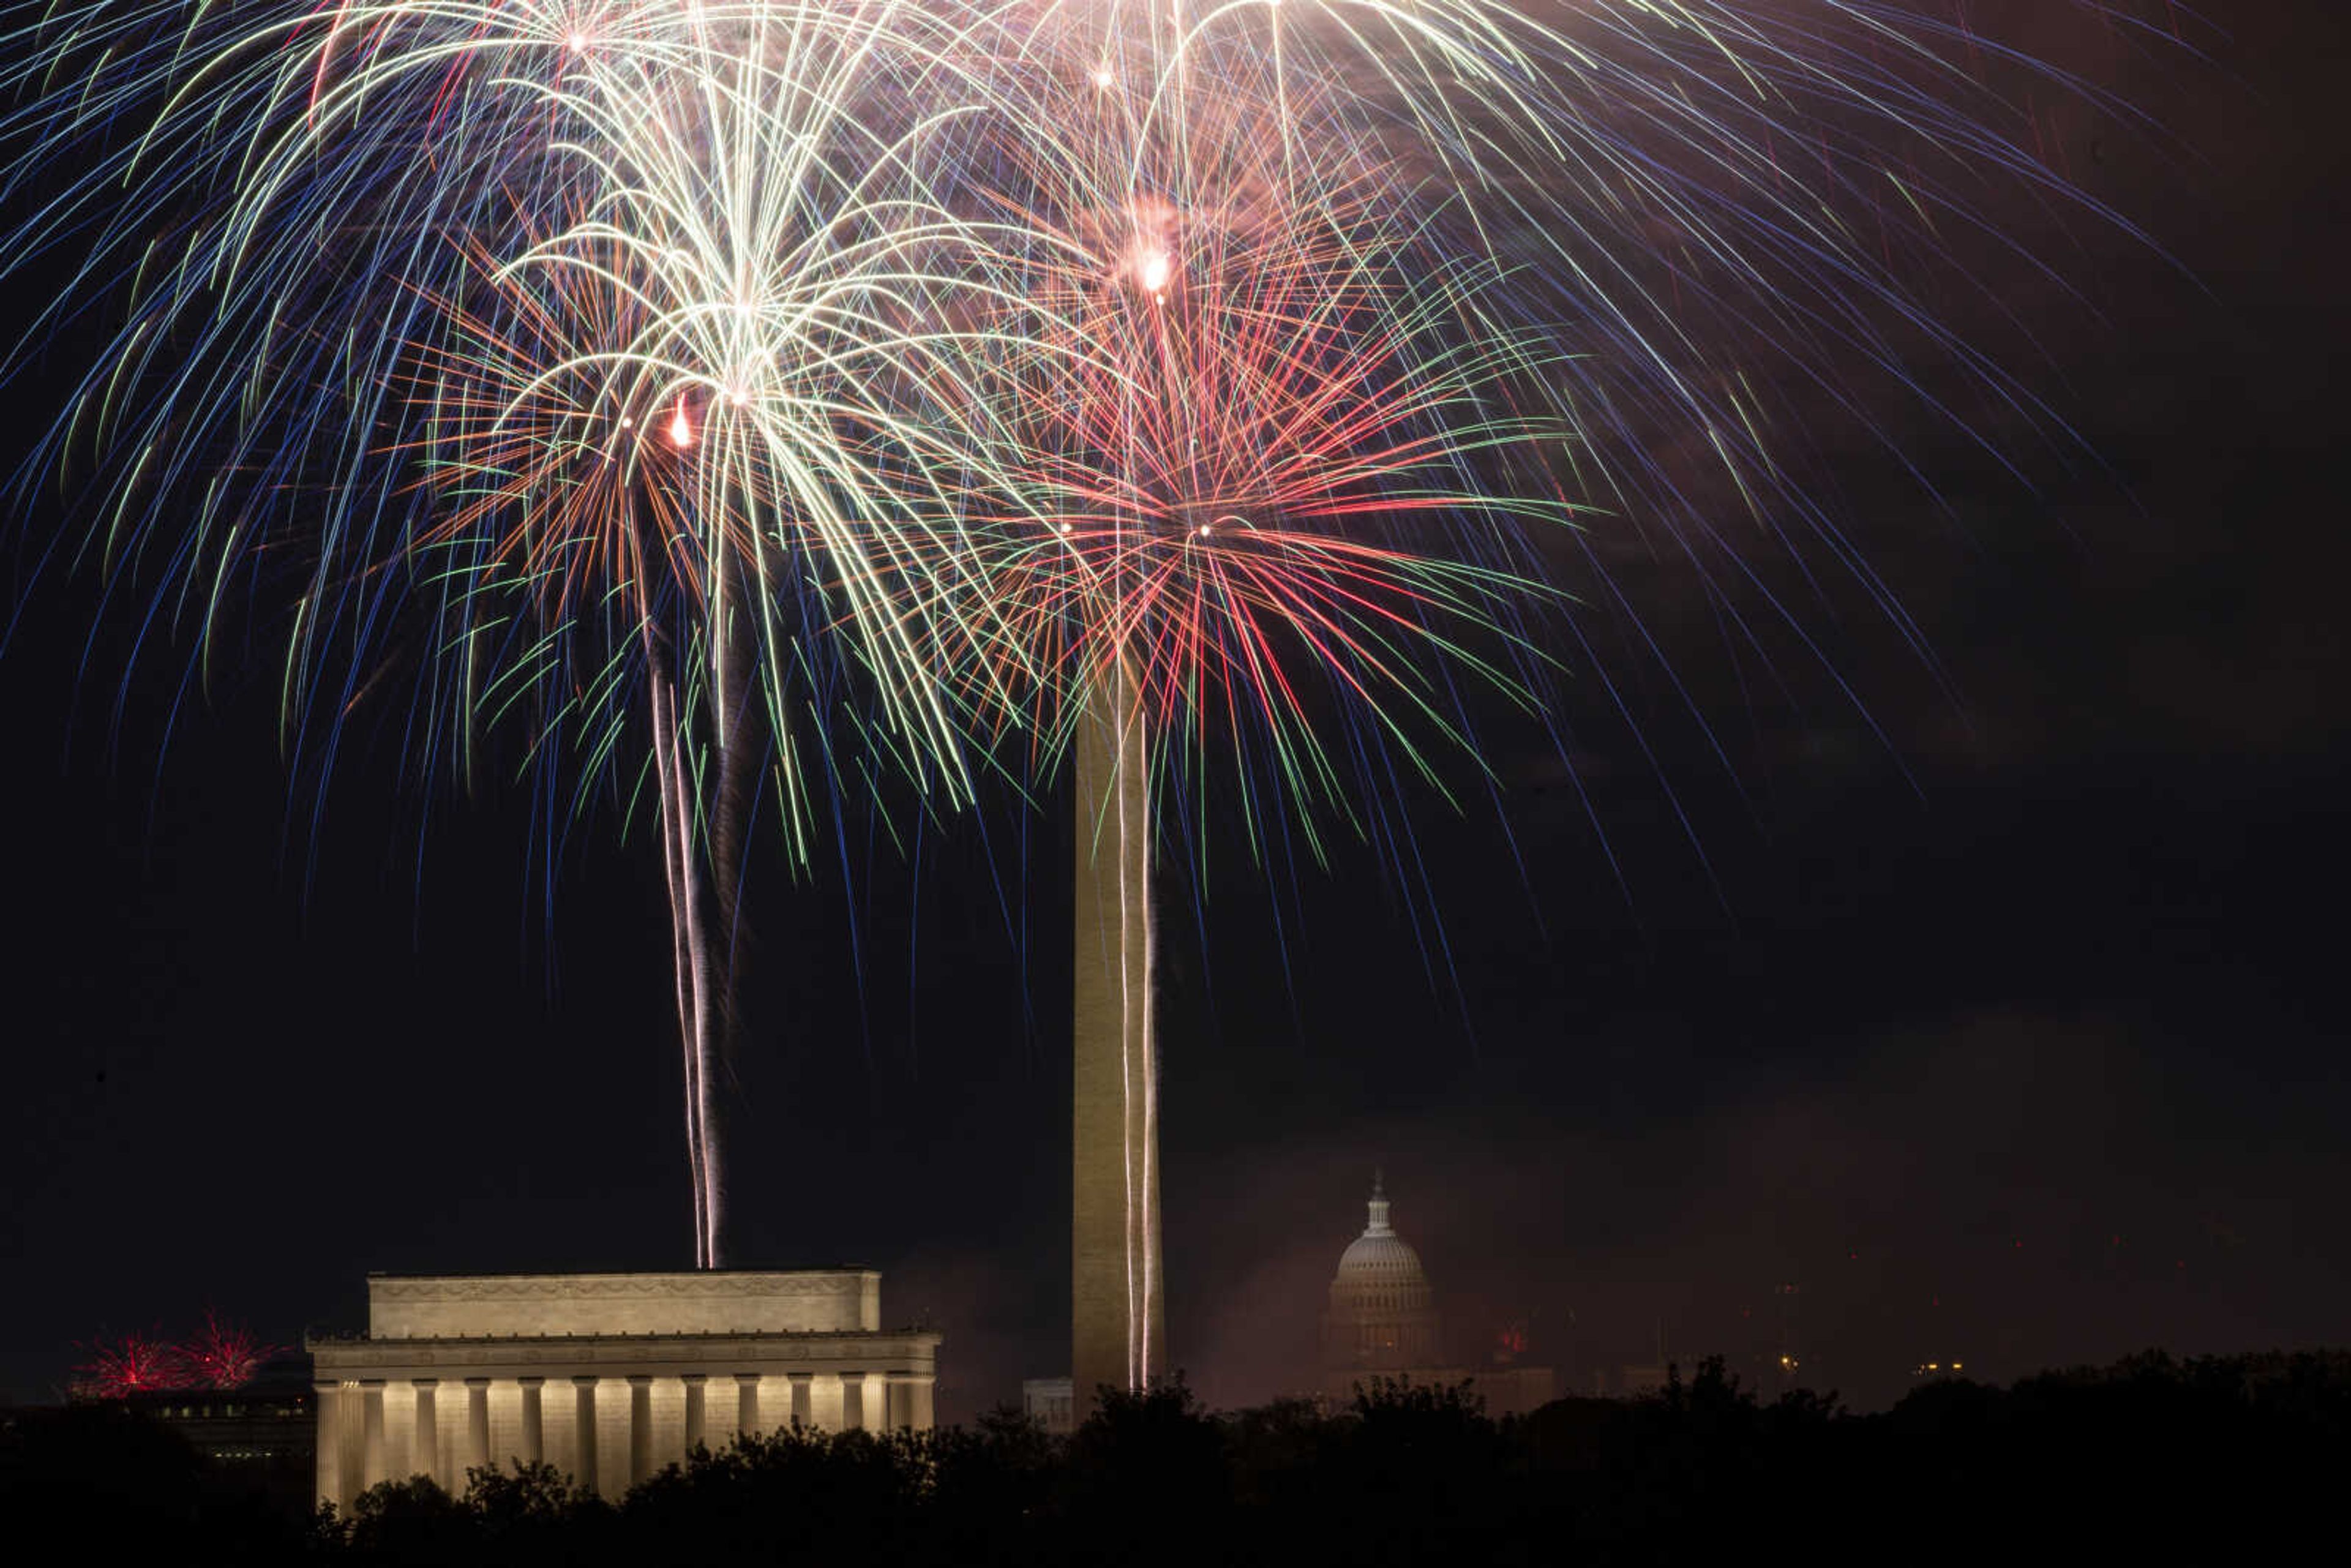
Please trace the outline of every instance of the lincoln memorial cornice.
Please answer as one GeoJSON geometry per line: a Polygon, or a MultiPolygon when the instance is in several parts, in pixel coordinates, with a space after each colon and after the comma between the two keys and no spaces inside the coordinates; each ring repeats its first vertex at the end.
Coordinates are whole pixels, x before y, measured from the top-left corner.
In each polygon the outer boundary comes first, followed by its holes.
{"type": "Polygon", "coordinates": [[[830,1333],[793,1334],[510,1337],[462,1340],[309,1338],[304,1343],[318,1369],[350,1375],[381,1368],[448,1369],[497,1366],[546,1368],[600,1364],[729,1366],[892,1369],[890,1363],[929,1367],[942,1340],[936,1333],[830,1333]]]}
{"type": "Polygon", "coordinates": [[[766,1299],[777,1296],[842,1296],[860,1293],[869,1281],[879,1281],[879,1271],[858,1269],[817,1271],[593,1274],[569,1276],[370,1276],[369,1286],[372,1298],[384,1301],[577,1300],[590,1298],[658,1296],[697,1299],[766,1299]]]}

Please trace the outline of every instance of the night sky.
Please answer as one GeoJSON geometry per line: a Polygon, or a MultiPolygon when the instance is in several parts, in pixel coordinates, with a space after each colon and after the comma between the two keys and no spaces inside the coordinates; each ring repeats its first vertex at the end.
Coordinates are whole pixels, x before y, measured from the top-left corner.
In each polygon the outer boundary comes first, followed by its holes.
{"type": "MultiPolygon", "coordinates": [[[[1501,806],[1407,800],[1429,884],[1416,899],[1370,851],[1260,875],[1235,852],[1162,906],[1170,1350],[1211,1404],[1246,1404],[1311,1383],[1316,1312],[1378,1164],[1465,1356],[1523,1319],[1537,1358],[1570,1371],[1777,1346],[1782,1284],[1800,1287],[1792,1339],[1818,1381],[1865,1408],[1897,1396],[1914,1361],[1959,1359],[1994,1379],[2150,1346],[2212,1353],[2351,1341],[2351,1087],[2342,974],[2346,732],[2344,434],[2346,25],[2332,0],[2215,0],[2211,60],[2082,60],[2162,123],[2160,135],[2082,134],[2052,155],[2144,226],[2176,262],[2077,218],[2015,221],[2086,298],[2022,284],[2002,293],[2048,356],[2022,368],[2107,465],[2051,465],[2028,495],[1941,430],[1906,442],[1950,507],[1939,515],[1864,445],[1828,452],[1861,543],[1931,639],[1956,695],[1848,604],[1819,605],[1823,641],[1857,676],[1858,709],[1801,658],[1742,673],[1692,586],[1623,542],[1615,572],[1730,755],[1728,772],[1650,667],[1618,667],[1653,762],[1585,677],[1567,682],[1568,754],[1499,721],[1482,734],[1501,806]]],[[[269,652],[170,718],[182,669],[168,654],[120,682],[126,628],[110,618],[82,668],[96,593],[89,580],[42,581],[0,659],[10,935],[0,959],[7,1074],[0,1103],[0,1401],[55,1398],[82,1340],[227,1314],[283,1343],[309,1327],[361,1327],[365,1273],[684,1268],[692,1260],[664,915],[655,861],[599,823],[564,846],[548,920],[542,832],[523,790],[418,796],[386,754],[346,758],[318,826],[277,751],[269,652]]],[[[876,842],[812,881],[758,869],[733,1192],[745,1265],[881,1268],[885,1317],[943,1330],[941,1415],[963,1417],[1067,1366],[1067,815],[998,802],[926,832],[911,859],[876,842]],[[1027,969],[989,873],[1029,866],[1027,969]]],[[[7,392],[16,429],[47,416],[37,384],[7,392]]]]}

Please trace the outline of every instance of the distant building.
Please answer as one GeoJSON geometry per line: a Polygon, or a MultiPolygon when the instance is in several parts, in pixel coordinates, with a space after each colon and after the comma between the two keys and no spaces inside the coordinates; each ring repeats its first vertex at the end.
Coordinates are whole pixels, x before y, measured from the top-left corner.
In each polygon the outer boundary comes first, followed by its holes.
{"type": "Polygon", "coordinates": [[[1064,1436],[1073,1431],[1076,1425],[1072,1379],[1068,1377],[1026,1379],[1022,1385],[1023,1414],[1050,1435],[1064,1436]]]}
{"type": "Polygon", "coordinates": [[[288,1357],[267,1364],[252,1382],[234,1388],[180,1388],[134,1391],[119,1396],[120,1404],[170,1427],[205,1458],[234,1467],[259,1469],[289,1462],[308,1466],[315,1452],[314,1389],[308,1357],[288,1357]]]}
{"type": "Polygon", "coordinates": [[[702,1445],[720,1448],[738,1434],[768,1432],[796,1423],[830,1429],[931,1428],[938,1334],[919,1330],[881,1331],[878,1272],[844,1270],[369,1278],[369,1331],[363,1336],[310,1338],[316,1393],[316,1498],[345,1509],[372,1484],[423,1474],[458,1492],[470,1468],[546,1461],[601,1495],[614,1497],[702,1445]]]}
{"type": "Polygon", "coordinates": [[[1328,1405],[1344,1405],[1359,1386],[1379,1378],[1400,1378],[1417,1385],[1458,1384],[1468,1379],[1491,1416],[1524,1414],[1556,1397],[1554,1370],[1499,1357],[1482,1367],[1453,1364],[1444,1355],[1442,1327],[1433,1289],[1416,1250],[1394,1230],[1383,1179],[1375,1176],[1365,1230],[1343,1251],[1322,1322],[1322,1396],[1328,1405]]]}
{"type": "Polygon", "coordinates": [[[1595,1396],[1632,1399],[1661,1392],[1667,1386],[1673,1369],[1665,1363],[1646,1363],[1623,1365],[1616,1369],[1612,1381],[1610,1375],[1602,1371],[1593,1373],[1595,1396]]]}
{"type": "Polygon", "coordinates": [[[310,1509],[316,1438],[312,1375],[308,1357],[288,1355],[266,1363],[252,1380],[236,1387],[137,1390],[117,1396],[115,1401],[174,1432],[200,1455],[238,1481],[297,1514],[307,1514],[310,1509]]]}

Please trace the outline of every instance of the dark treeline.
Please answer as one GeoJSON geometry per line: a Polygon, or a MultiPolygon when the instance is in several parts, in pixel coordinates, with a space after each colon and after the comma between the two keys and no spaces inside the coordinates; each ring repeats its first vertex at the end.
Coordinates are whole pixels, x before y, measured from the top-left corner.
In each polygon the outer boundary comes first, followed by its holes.
{"type": "Polygon", "coordinates": [[[16,1541],[74,1539],[104,1554],[152,1549],[181,1562],[320,1559],[385,1564],[695,1563],[1079,1564],[1670,1563],[1764,1552],[1982,1563],[1992,1553],[2154,1552],[2158,1562],[2224,1558],[2316,1528],[2351,1457],[2351,1354],[2316,1353],[2177,1361],[2160,1354],[2026,1379],[2007,1390],[1957,1380],[1921,1385],[1888,1413],[1857,1416],[1809,1392],[1760,1401],[1713,1361],[1640,1401],[1561,1400],[1523,1419],[1488,1420],[1470,1389],[1374,1385],[1336,1415],[1290,1403],[1224,1416],[1204,1412],[1183,1387],[1105,1401],[1072,1437],[1056,1441],[1015,1416],[923,1435],[786,1433],[749,1441],[665,1470],[614,1505],[582,1494],[550,1469],[475,1473],[462,1498],[422,1479],[372,1489],[348,1516],[288,1517],[201,1462],[170,1433],[103,1406],[19,1414],[0,1428],[0,1506],[16,1541]]]}

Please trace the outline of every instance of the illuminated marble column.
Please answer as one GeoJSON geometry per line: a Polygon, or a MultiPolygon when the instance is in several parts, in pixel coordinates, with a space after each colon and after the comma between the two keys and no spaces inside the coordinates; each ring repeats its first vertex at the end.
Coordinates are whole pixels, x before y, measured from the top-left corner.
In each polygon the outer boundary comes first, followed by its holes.
{"type": "Polygon", "coordinates": [[[381,1379],[362,1379],[360,1383],[360,1471],[362,1490],[389,1479],[385,1458],[384,1428],[384,1381],[381,1379]]]}
{"type": "Polygon", "coordinates": [[[735,1376],[737,1386],[737,1430],[740,1437],[747,1437],[758,1432],[760,1416],[758,1395],[760,1377],[757,1373],[737,1373],[735,1376]]]}
{"type": "Polygon", "coordinates": [[[705,1444],[705,1406],[706,1374],[684,1374],[681,1379],[684,1388],[683,1448],[684,1459],[690,1460],[695,1448],[705,1444]]]}
{"type": "Polygon", "coordinates": [[[889,1431],[904,1430],[910,1424],[908,1375],[892,1373],[884,1375],[883,1429],[889,1431]]]}
{"type": "Polygon", "coordinates": [[[467,1394],[467,1442],[469,1468],[486,1468],[490,1462],[488,1394],[490,1380],[486,1377],[468,1377],[464,1380],[467,1394]]]}
{"type": "Polygon", "coordinates": [[[842,1396],[842,1411],[841,1430],[846,1431],[860,1430],[865,1428],[865,1375],[862,1373],[845,1373],[841,1375],[842,1396]]]}
{"type": "Polygon", "coordinates": [[[931,1431],[935,1424],[934,1375],[917,1375],[911,1380],[910,1392],[909,1422],[914,1430],[931,1431]]]}
{"type": "Polygon", "coordinates": [[[813,1426],[813,1373],[787,1373],[786,1376],[790,1389],[790,1420],[802,1428],[813,1426]]]}
{"type": "Polygon", "coordinates": [[[437,1380],[433,1378],[413,1379],[414,1400],[414,1422],[410,1467],[412,1472],[438,1477],[437,1380]]]}
{"type": "Polygon", "coordinates": [[[533,1464],[545,1462],[545,1450],[542,1398],[543,1376],[522,1376],[517,1379],[521,1391],[522,1461],[533,1464]]]}
{"type": "Polygon", "coordinates": [[[599,1479],[596,1391],[599,1379],[595,1375],[576,1375],[571,1379],[575,1391],[575,1480],[588,1490],[601,1494],[601,1490],[599,1479]]]}
{"type": "Polygon", "coordinates": [[[340,1414],[338,1450],[339,1494],[346,1510],[354,1505],[364,1487],[361,1435],[363,1394],[357,1381],[344,1382],[339,1402],[340,1414]]]}
{"type": "Polygon", "coordinates": [[[928,1431],[932,1425],[932,1377],[923,1374],[905,1372],[887,1374],[887,1424],[890,1430],[928,1431]]]}
{"type": "Polygon", "coordinates": [[[629,1479],[631,1486],[641,1484],[651,1476],[653,1469],[652,1445],[653,1433],[652,1377],[648,1375],[629,1375],[626,1378],[630,1392],[629,1422],[629,1479]]]}
{"type": "Polygon", "coordinates": [[[315,1478],[318,1500],[333,1504],[340,1512],[348,1510],[349,1500],[341,1491],[342,1396],[340,1383],[321,1380],[314,1382],[316,1432],[315,1478]]]}
{"type": "Polygon", "coordinates": [[[726,1374],[711,1375],[705,1389],[705,1442],[714,1449],[721,1449],[734,1443],[738,1434],[739,1397],[726,1374]]]}

